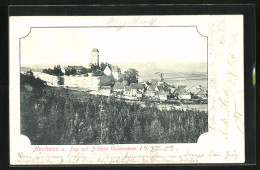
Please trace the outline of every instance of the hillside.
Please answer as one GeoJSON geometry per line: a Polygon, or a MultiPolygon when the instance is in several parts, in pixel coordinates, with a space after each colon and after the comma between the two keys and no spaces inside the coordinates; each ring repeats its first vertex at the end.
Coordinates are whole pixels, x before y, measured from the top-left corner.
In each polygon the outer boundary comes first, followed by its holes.
{"type": "Polygon", "coordinates": [[[21,133],[29,137],[32,145],[49,145],[92,144],[114,144],[155,143],[192,143],[197,142],[198,137],[203,133],[208,131],[208,115],[206,111],[192,110],[180,110],[182,109],[161,110],[147,101],[144,108],[136,103],[130,103],[111,97],[98,96],[76,91],[66,89],[58,87],[50,87],[45,85],[42,81],[31,76],[21,75],[21,91],[20,95],[21,103],[21,133]]]}

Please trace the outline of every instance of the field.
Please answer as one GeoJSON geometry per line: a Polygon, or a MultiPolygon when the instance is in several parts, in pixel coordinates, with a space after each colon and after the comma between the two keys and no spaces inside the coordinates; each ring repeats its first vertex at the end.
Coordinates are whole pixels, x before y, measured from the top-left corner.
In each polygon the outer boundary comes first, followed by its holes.
{"type": "MultiPolygon", "coordinates": [[[[164,73],[163,75],[165,82],[166,82],[172,85],[172,84],[176,86],[176,87],[180,85],[185,85],[189,87],[196,86],[200,85],[204,87],[207,87],[207,73],[203,72],[197,72],[199,73],[193,72],[195,73],[187,72],[175,72],[173,73],[164,73]]],[[[143,81],[148,81],[152,79],[158,79],[159,77],[159,75],[153,74],[147,74],[149,73],[141,75],[140,74],[140,79],[143,81]]]]}

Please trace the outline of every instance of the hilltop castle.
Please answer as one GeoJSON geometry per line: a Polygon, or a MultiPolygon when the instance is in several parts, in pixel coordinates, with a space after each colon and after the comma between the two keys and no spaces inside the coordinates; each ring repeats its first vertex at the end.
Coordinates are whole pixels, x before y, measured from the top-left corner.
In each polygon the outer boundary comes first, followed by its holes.
{"type": "MultiPolygon", "coordinates": [[[[78,87],[96,91],[99,91],[101,88],[101,86],[109,86],[113,85],[114,81],[119,79],[119,76],[121,72],[119,68],[115,66],[111,66],[111,70],[109,67],[106,67],[110,69],[110,74],[106,73],[105,71],[104,75],[98,76],[94,76],[92,72],[91,73],[91,68],[86,68],[82,66],[69,66],[65,68],[64,67],[64,71],[65,75],[61,76],[56,76],[44,73],[41,73],[34,75],[47,82],[48,85],[57,86],[78,87]],[[67,75],[66,72],[71,72],[67,75]]],[[[91,63],[89,64],[93,64],[99,66],[100,66],[99,61],[99,51],[97,48],[93,48],[91,52],[91,63]]]]}

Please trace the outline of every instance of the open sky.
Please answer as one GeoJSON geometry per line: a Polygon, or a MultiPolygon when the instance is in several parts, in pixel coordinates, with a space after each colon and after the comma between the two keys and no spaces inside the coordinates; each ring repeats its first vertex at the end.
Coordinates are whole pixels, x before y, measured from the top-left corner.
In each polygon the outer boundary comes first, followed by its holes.
{"type": "Polygon", "coordinates": [[[159,61],[198,62],[207,62],[207,48],[206,37],[203,37],[197,32],[195,27],[124,27],[120,29],[112,27],[107,28],[33,28],[30,34],[21,40],[21,65],[25,66],[45,64],[78,65],[88,66],[91,60],[91,52],[92,48],[98,48],[100,52],[100,62],[118,63],[133,62],[155,62],[159,61]]]}

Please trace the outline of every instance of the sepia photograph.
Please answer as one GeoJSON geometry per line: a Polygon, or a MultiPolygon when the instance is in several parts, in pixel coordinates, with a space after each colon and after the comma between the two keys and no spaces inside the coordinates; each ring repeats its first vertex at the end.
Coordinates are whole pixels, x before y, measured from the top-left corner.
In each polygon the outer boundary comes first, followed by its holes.
{"type": "MultiPolygon", "coordinates": [[[[115,144],[143,144],[166,143],[196,143],[200,135],[208,131],[208,37],[201,34],[195,26],[109,26],[91,26],[79,27],[75,26],[65,27],[31,27],[29,33],[19,39],[20,70],[20,133],[28,137],[33,145],[92,145],[115,144]]],[[[108,23],[116,22],[111,17],[108,23]]],[[[154,22],[156,18],[152,18],[147,22],[154,22]]],[[[134,22],[139,22],[140,18],[136,17],[134,22]]]]}

